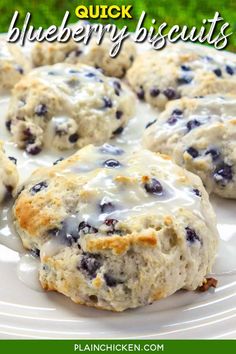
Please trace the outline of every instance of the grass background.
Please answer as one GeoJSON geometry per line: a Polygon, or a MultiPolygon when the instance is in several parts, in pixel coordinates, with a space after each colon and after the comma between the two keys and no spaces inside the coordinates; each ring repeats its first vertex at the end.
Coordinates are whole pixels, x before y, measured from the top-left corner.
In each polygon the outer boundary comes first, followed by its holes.
{"type": "MultiPolygon", "coordinates": [[[[230,32],[234,32],[229,38],[229,43],[227,49],[236,52],[236,0],[157,0],[120,0],[100,1],[96,0],[92,1],[86,0],[48,0],[44,1],[36,0],[0,0],[0,32],[7,32],[12,17],[15,10],[19,11],[21,20],[19,24],[20,26],[23,22],[24,17],[27,11],[31,12],[32,16],[32,24],[36,27],[43,26],[45,28],[53,24],[60,25],[62,19],[66,10],[70,11],[71,15],[69,23],[76,22],[77,18],[74,13],[75,7],[81,4],[87,5],[96,4],[132,4],[133,8],[132,12],[133,20],[112,20],[119,28],[126,24],[131,32],[135,29],[138,19],[142,11],[146,11],[148,17],[145,25],[150,25],[152,17],[156,19],[157,26],[166,21],[170,27],[175,24],[182,25],[195,26],[200,27],[203,18],[211,19],[217,10],[225,20],[223,21],[231,23],[230,32]]],[[[105,23],[107,21],[99,21],[105,23]]]]}

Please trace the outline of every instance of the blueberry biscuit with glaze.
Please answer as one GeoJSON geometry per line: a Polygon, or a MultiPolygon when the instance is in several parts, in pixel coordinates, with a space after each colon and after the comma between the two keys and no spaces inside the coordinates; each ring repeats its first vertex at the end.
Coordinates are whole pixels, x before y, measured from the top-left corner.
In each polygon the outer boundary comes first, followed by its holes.
{"type": "Polygon", "coordinates": [[[153,151],[169,154],[176,163],[197,174],[202,178],[204,184],[209,192],[212,192],[226,198],[236,198],[236,97],[230,96],[224,96],[220,97],[212,95],[204,98],[185,98],[169,103],[161,114],[156,122],[151,122],[144,133],[143,142],[144,146],[153,151]]]}
{"type": "Polygon", "coordinates": [[[17,45],[13,44],[7,44],[2,38],[0,41],[0,92],[10,90],[22,77],[25,73],[29,71],[30,67],[30,64],[23,55],[20,49],[17,45]]]}
{"type": "Polygon", "coordinates": [[[18,183],[18,175],[16,165],[16,159],[12,157],[7,157],[3,149],[3,144],[0,140],[0,203],[15,191],[16,187],[18,183]]]}
{"type": "Polygon", "coordinates": [[[121,132],[126,123],[133,113],[135,100],[133,93],[118,79],[104,76],[98,69],[84,65],[57,64],[34,69],[15,86],[10,103],[6,124],[13,136],[14,140],[20,148],[24,148],[30,154],[40,153],[42,146],[47,144],[61,150],[84,146],[90,143],[98,144],[103,143],[113,136],[121,132]]]}
{"type": "Polygon", "coordinates": [[[230,56],[229,53],[223,53],[213,49],[208,49],[203,47],[179,44],[169,45],[165,49],[158,52],[152,51],[143,53],[136,59],[134,64],[128,72],[127,77],[130,84],[136,93],[139,99],[145,100],[152,105],[162,110],[168,101],[174,100],[183,97],[190,97],[203,96],[218,93],[235,93],[236,89],[236,61],[233,55],[230,56]]]}
{"type": "Polygon", "coordinates": [[[65,43],[55,42],[51,43],[47,42],[36,43],[32,50],[32,57],[33,65],[37,66],[50,65],[63,62],[73,64],[83,63],[89,65],[100,68],[105,75],[117,77],[123,77],[128,69],[131,67],[136,56],[136,50],[134,44],[129,40],[124,41],[123,45],[118,55],[113,59],[109,54],[111,48],[111,44],[113,45],[107,37],[105,37],[100,45],[96,44],[96,39],[92,39],[88,45],[83,45],[72,40],[65,43]]]}
{"type": "Polygon", "coordinates": [[[128,153],[118,147],[106,144],[99,147],[89,145],[67,159],[50,168],[38,169],[19,191],[13,210],[15,225],[26,249],[40,250],[41,265],[40,270],[40,280],[44,289],[57,291],[71,298],[74,302],[109,310],[119,311],[144,305],[168,296],[180,289],[194,290],[203,282],[214,261],[218,237],[215,217],[206,192],[199,177],[183,169],[175,164],[167,157],[145,150],[128,153]]]}

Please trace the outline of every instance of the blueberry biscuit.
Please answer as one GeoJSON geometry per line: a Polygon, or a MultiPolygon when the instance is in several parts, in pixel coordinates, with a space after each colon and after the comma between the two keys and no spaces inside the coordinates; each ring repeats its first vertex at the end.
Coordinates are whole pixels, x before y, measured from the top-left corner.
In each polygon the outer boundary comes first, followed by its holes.
{"type": "Polygon", "coordinates": [[[117,79],[106,77],[98,70],[92,67],[83,65],[55,64],[56,65],[38,68],[33,70],[15,86],[10,103],[6,124],[13,136],[14,140],[20,148],[24,148],[29,154],[36,154],[40,152],[44,143],[62,150],[77,147],[81,147],[89,143],[103,143],[116,134],[121,132],[128,119],[132,116],[135,99],[132,92],[126,88],[124,84],[117,79]]]}
{"type": "Polygon", "coordinates": [[[212,192],[226,198],[236,198],[236,120],[235,116],[236,110],[236,97],[231,96],[217,97],[213,95],[202,98],[185,98],[169,103],[156,122],[151,122],[145,132],[143,140],[144,146],[153,151],[157,151],[171,155],[176,163],[197,174],[202,178],[204,184],[209,192],[212,192]]]}
{"type": "Polygon", "coordinates": [[[30,65],[24,57],[20,50],[20,48],[15,45],[11,44],[7,44],[4,40],[0,40],[0,92],[10,90],[22,77],[25,73],[29,71],[30,65]]]}
{"type": "Polygon", "coordinates": [[[143,53],[136,59],[134,64],[128,72],[127,77],[130,84],[136,93],[139,99],[145,100],[159,109],[163,109],[168,101],[187,96],[187,97],[204,96],[209,94],[222,93],[234,93],[236,90],[236,61],[234,57],[216,50],[204,48],[204,47],[174,44],[159,52],[152,51],[143,53]]]}
{"type": "Polygon", "coordinates": [[[136,55],[136,50],[134,45],[131,41],[127,40],[124,42],[119,54],[114,58],[110,57],[109,53],[111,48],[111,42],[106,36],[100,45],[96,44],[96,39],[92,39],[88,45],[83,45],[72,40],[65,43],[55,42],[51,43],[47,42],[36,43],[33,48],[32,53],[32,61],[35,66],[50,65],[63,62],[73,64],[83,63],[89,65],[100,68],[105,75],[117,77],[123,77],[128,69],[131,67],[136,55]]]}
{"type": "Polygon", "coordinates": [[[0,140],[0,203],[10,195],[14,192],[18,182],[18,175],[16,165],[16,159],[12,157],[7,157],[3,149],[3,144],[0,140]]]}
{"type": "Polygon", "coordinates": [[[195,290],[203,282],[206,274],[210,271],[215,256],[218,236],[215,217],[206,192],[199,177],[174,164],[168,157],[145,150],[128,153],[118,147],[106,144],[99,147],[89,145],[67,159],[50,168],[38,169],[19,191],[13,210],[15,225],[26,249],[40,250],[41,267],[40,272],[40,280],[44,289],[57,291],[71,298],[74,302],[109,310],[119,311],[144,305],[173,294],[179,289],[195,290]]]}

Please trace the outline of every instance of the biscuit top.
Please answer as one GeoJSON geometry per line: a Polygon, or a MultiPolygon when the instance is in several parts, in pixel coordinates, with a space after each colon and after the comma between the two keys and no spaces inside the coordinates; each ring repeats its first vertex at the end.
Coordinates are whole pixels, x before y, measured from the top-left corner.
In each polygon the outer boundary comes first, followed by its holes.
{"type": "Polygon", "coordinates": [[[199,74],[201,76],[206,74],[210,74],[209,78],[228,79],[234,79],[234,75],[236,75],[236,61],[234,56],[223,53],[216,50],[200,47],[195,48],[190,45],[175,44],[167,46],[164,50],[159,53],[153,52],[143,54],[139,57],[141,62],[144,61],[152,61],[158,65],[163,61],[167,64],[164,66],[172,65],[176,66],[178,70],[174,73],[178,76],[178,84],[183,85],[188,84],[190,86],[199,80],[199,74]]]}
{"type": "Polygon", "coordinates": [[[236,124],[235,99],[233,96],[219,96],[212,95],[201,98],[184,98],[168,104],[165,111],[160,116],[156,122],[150,124],[144,134],[144,141],[147,141],[147,146],[149,140],[156,136],[161,140],[174,135],[172,134],[178,134],[178,136],[183,136],[193,130],[203,126],[206,127],[211,125],[228,124],[236,124]]]}
{"type": "Polygon", "coordinates": [[[236,80],[236,61],[233,55],[198,46],[192,46],[187,44],[183,45],[169,45],[163,50],[159,52],[155,51],[146,52],[142,54],[135,60],[134,65],[128,70],[127,78],[130,84],[135,91],[139,99],[144,100],[161,109],[165,108],[167,102],[183,97],[199,97],[211,94],[228,93],[235,94],[236,80]]]}
{"type": "Polygon", "coordinates": [[[133,154],[128,154],[119,148],[106,144],[100,148],[92,147],[83,150],[78,161],[70,165],[63,171],[58,172],[61,174],[89,174],[90,176],[81,193],[81,201],[79,210],[76,216],[79,222],[86,221],[96,227],[100,227],[107,219],[126,220],[140,214],[158,214],[160,215],[175,214],[176,210],[182,208],[189,208],[198,214],[200,211],[199,197],[194,193],[193,188],[187,174],[177,167],[173,174],[175,167],[170,160],[159,155],[150,153],[146,150],[137,152],[133,154]],[[89,202],[86,201],[88,195],[89,197],[89,202]]]}
{"type": "Polygon", "coordinates": [[[71,104],[76,104],[80,102],[90,102],[96,95],[97,99],[97,108],[95,104],[94,109],[102,109],[106,102],[103,102],[103,106],[99,100],[99,95],[104,96],[104,94],[114,94],[115,85],[122,85],[117,81],[119,80],[106,77],[98,70],[92,67],[80,64],[76,65],[62,64],[54,64],[56,65],[42,67],[32,70],[28,76],[29,79],[34,79],[37,83],[41,83],[48,88],[60,95],[71,104]]]}

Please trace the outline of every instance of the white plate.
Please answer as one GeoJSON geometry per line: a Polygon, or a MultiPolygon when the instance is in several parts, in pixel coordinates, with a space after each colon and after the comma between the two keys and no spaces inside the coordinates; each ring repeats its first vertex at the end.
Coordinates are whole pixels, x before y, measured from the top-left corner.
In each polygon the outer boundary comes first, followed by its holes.
{"type": "MultiPolygon", "coordinates": [[[[214,276],[219,280],[217,289],[202,293],[181,291],[166,299],[145,307],[120,313],[115,313],[88,308],[74,304],[62,295],[55,293],[46,293],[34,290],[38,286],[36,274],[37,268],[24,254],[20,241],[6,223],[6,208],[0,211],[0,277],[1,281],[0,298],[0,338],[144,338],[236,338],[236,225],[235,221],[236,209],[236,202],[215,198],[211,198],[217,214],[219,231],[221,238],[219,252],[214,269],[214,276]]],[[[66,153],[44,152],[36,157],[31,157],[16,148],[14,144],[9,141],[10,137],[4,126],[4,117],[8,102],[7,98],[2,98],[0,102],[1,113],[0,132],[0,139],[6,141],[5,146],[8,155],[17,157],[19,170],[23,180],[37,167],[41,165],[48,166],[60,156],[66,156],[66,153]]],[[[156,117],[157,112],[144,103],[137,103],[137,116],[131,120],[122,137],[118,138],[116,142],[121,145],[134,145],[138,143],[140,133],[145,125],[156,117]]]]}

